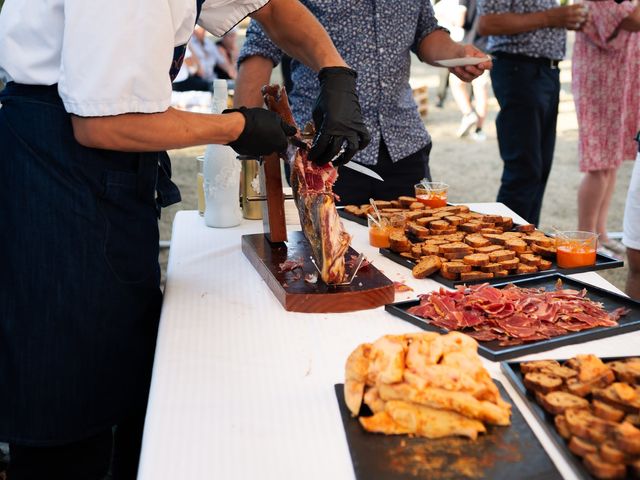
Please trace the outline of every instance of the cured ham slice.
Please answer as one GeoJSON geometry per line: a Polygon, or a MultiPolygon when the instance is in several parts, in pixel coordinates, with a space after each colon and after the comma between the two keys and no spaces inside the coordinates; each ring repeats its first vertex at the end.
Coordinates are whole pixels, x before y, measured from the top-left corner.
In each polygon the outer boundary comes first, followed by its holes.
{"type": "MultiPolygon", "coordinates": [[[[327,284],[335,284],[343,282],[345,278],[345,256],[352,237],[346,232],[336,209],[332,188],[337,178],[337,170],[329,163],[319,167],[308,159],[308,150],[301,148],[295,148],[291,170],[291,185],[303,232],[310,245],[322,279],[327,284]]],[[[274,86],[263,87],[264,102],[270,110],[276,112],[288,123],[295,126],[295,121],[292,115],[284,87],[274,86]]]]}
{"type": "Polygon", "coordinates": [[[479,341],[500,341],[500,345],[516,345],[597,327],[609,327],[617,325],[618,319],[629,311],[624,308],[620,308],[608,313],[602,305],[587,298],[586,291],[563,289],[562,284],[556,285],[556,290],[548,291],[542,289],[520,288],[512,284],[500,290],[487,284],[469,286],[459,286],[454,292],[443,290],[420,296],[420,304],[409,309],[408,313],[418,316],[443,329],[462,331],[479,341]]]}

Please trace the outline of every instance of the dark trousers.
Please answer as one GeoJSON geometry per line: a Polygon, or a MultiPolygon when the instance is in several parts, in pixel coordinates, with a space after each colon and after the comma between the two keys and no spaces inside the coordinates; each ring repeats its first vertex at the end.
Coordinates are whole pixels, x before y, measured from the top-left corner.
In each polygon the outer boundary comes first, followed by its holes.
{"type": "Polygon", "coordinates": [[[121,423],[114,430],[109,429],[83,440],[60,446],[36,447],[10,444],[10,462],[8,472],[8,480],[103,480],[111,468],[113,480],[136,480],[144,422],[144,413],[121,423]]]}
{"type": "Polygon", "coordinates": [[[380,141],[378,163],[374,166],[368,166],[383,178],[384,182],[378,180],[344,167],[339,167],[339,175],[333,189],[336,194],[340,196],[339,205],[353,204],[358,205],[369,203],[370,198],[381,200],[391,200],[403,195],[414,196],[414,185],[425,178],[431,179],[429,167],[429,155],[431,148],[431,143],[413,154],[393,163],[385,143],[380,141]]]}
{"type": "Polygon", "coordinates": [[[520,60],[498,58],[494,63],[491,75],[494,92],[500,106],[500,111],[496,120],[496,125],[500,154],[504,164],[504,168],[497,199],[528,221],[537,225],[539,221],[543,197],[547,181],[551,168],[555,144],[560,85],[559,80],[559,70],[549,66],[520,60]]]}

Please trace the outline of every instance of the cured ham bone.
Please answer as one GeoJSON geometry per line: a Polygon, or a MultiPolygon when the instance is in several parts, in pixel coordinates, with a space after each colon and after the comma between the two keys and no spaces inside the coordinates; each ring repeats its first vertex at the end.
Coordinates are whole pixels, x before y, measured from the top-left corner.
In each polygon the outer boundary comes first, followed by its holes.
{"type": "MultiPolygon", "coordinates": [[[[345,280],[345,256],[352,237],[346,232],[337,212],[332,188],[337,178],[337,170],[329,163],[322,166],[315,165],[308,158],[308,150],[294,147],[294,152],[291,168],[291,184],[303,231],[311,247],[320,272],[321,279],[327,284],[339,284],[345,280]]],[[[288,124],[296,126],[288,101],[285,89],[276,85],[264,86],[262,90],[266,106],[272,111],[279,114],[288,124]]]]}

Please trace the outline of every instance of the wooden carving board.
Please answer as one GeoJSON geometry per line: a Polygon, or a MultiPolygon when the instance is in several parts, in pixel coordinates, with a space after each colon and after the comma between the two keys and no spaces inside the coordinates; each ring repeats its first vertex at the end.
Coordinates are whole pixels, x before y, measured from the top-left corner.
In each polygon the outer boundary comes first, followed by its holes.
{"type": "MultiPolygon", "coordinates": [[[[242,240],[242,251],[258,272],[287,311],[310,313],[339,313],[376,308],[393,302],[395,293],[393,282],[372,265],[361,269],[350,286],[333,286],[327,285],[319,279],[316,283],[308,283],[305,279],[305,275],[317,271],[311,260],[311,247],[301,231],[289,232],[289,239],[287,243],[275,244],[268,241],[263,234],[243,235],[242,240]],[[287,272],[281,272],[280,264],[288,260],[298,261],[303,260],[303,268],[287,272]]],[[[346,256],[347,260],[359,256],[355,250],[349,248],[346,256]]],[[[346,274],[350,273],[349,266],[346,274]]]]}

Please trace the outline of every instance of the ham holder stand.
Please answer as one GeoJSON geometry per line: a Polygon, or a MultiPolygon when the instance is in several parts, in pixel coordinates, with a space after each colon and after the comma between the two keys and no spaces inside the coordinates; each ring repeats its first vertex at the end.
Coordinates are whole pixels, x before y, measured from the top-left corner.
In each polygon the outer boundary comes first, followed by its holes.
{"type": "Polygon", "coordinates": [[[263,158],[260,169],[260,177],[261,193],[266,192],[265,198],[249,199],[250,200],[263,200],[263,215],[264,234],[242,235],[242,251],[287,311],[310,313],[337,313],[376,308],[394,301],[394,283],[371,264],[358,269],[361,258],[350,246],[346,254],[347,276],[352,281],[337,285],[327,285],[321,280],[313,260],[311,247],[301,231],[294,231],[287,233],[284,209],[285,196],[283,190],[280,159],[276,153],[263,158]],[[358,270],[352,279],[353,269],[358,270]],[[292,270],[289,266],[297,266],[292,270]]]}

